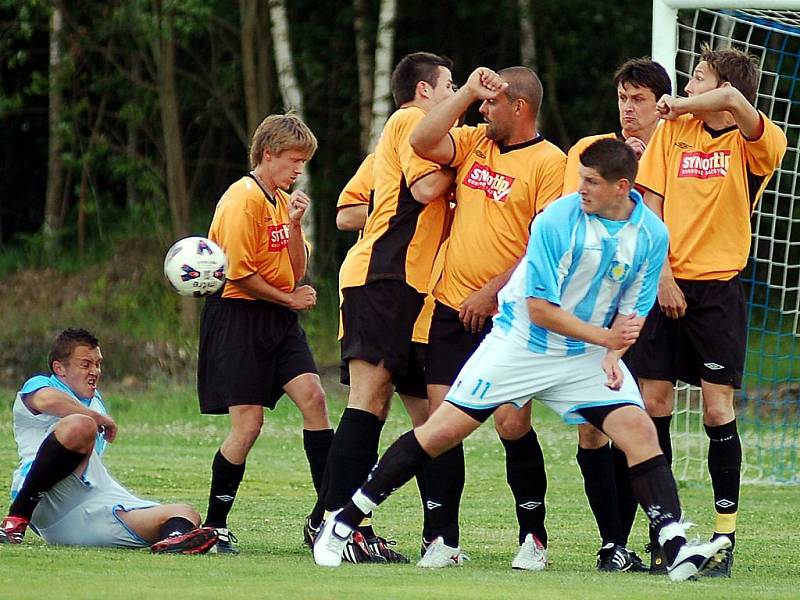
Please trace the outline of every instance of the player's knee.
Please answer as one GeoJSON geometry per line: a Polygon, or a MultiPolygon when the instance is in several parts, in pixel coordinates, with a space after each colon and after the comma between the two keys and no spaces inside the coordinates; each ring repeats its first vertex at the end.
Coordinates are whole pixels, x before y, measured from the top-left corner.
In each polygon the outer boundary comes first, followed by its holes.
{"type": "Polygon", "coordinates": [[[56,436],[60,443],[69,449],[76,450],[85,451],[93,446],[97,433],[97,423],[90,417],[85,415],[73,414],[65,417],[61,419],[55,429],[56,436]]]}
{"type": "Polygon", "coordinates": [[[256,421],[254,420],[248,422],[239,424],[235,427],[233,429],[231,433],[238,443],[249,448],[253,445],[260,435],[263,423],[261,420],[256,421]]]}
{"type": "Polygon", "coordinates": [[[725,424],[731,421],[735,418],[735,413],[733,407],[724,404],[714,405],[705,404],[704,407],[704,423],[709,426],[717,426],[725,424]]]}
{"type": "Polygon", "coordinates": [[[531,428],[530,420],[522,413],[516,410],[512,411],[495,411],[494,417],[495,421],[495,428],[500,438],[508,440],[516,440],[524,436],[531,428]]]}
{"type": "Polygon", "coordinates": [[[587,424],[583,424],[578,427],[579,448],[588,449],[596,449],[602,447],[608,443],[608,438],[603,432],[591,425],[587,424]]]}

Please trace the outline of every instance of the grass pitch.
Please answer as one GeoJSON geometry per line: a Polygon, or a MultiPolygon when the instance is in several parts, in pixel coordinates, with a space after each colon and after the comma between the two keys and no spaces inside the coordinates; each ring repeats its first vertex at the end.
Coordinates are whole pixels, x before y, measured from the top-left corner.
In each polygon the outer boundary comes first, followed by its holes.
{"type": "MultiPolygon", "coordinates": [[[[505,483],[503,451],[489,422],[466,442],[467,479],[462,511],[462,545],[472,559],[464,567],[430,571],[407,565],[345,565],[335,570],[318,568],[302,542],[302,522],[314,499],[303,448],[299,413],[286,398],[266,417],[262,436],[250,456],[245,477],[229,522],[243,549],[241,556],[154,556],[142,551],[46,546],[31,533],[23,546],[0,546],[0,598],[248,598],[374,598],[384,600],[426,598],[480,599],[493,598],[693,598],[797,598],[800,581],[796,560],[799,548],[796,513],[800,492],[797,486],[743,486],[734,576],[731,580],[709,579],[678,584],[644,574],[600,574],[593,568],[599,541],[575,460],[576,432],[540,406],[534,406],[534,422],[544,449],[549,479],[548,501],[549,558],[552,564],[544,573],[513,572],[509,565],[516,551],[516,526],[511,495],[505,483]]],[[[121,429],[117,440],[107,451],[106,464],[118,480],[141,496],[165,502],[190,502],[205,511],[211,459],[226,431],[226,417],[200,417],[192,388],[170,387],[165,389],[133,392],[107,388],[106,399],[121,429]]],[[[420,510],[416,487],[412,481],[381,506],[374,519],[379,532],[398,541],[396,549],[415,559],[419,556],[420,510]]],[[[697,524],[696,534],[703,539],[712,531],[713,515],[710,486],[696,484],[680,486],[686,517],[697,524]]],[[[7,489],[17,457],[10,425],[13,390],[5,390],[0,420],[0,473],[7,489]]],[[[409,427],[399,401],[383,433],[383,448],[409,427]]],[[[639,513],[630,545],[642,555],[646,539],[646,521],[639,513]]],[[[341,389],[328,385],[332,417],[337,420],[343,408],[341,389]]]]}

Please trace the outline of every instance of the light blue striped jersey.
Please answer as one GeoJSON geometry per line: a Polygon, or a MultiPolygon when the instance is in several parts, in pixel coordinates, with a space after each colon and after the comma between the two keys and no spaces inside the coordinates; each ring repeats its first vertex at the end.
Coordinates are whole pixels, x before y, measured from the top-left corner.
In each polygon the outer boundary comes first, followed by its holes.
{"type": "MultiPolygon", "coordinates": [[[[43,388],[54,388],[68,395],[75,401],[103,415],[108,414],[99,392],[95,392],[94,397],[90,399],[79,398],[73,391],[54,374],[33,376],[27,380],[17,394],[12,409],[14,433],[20,459],[19,465],[12,478],[11,498],[15,497],[30,469],[41,444],[61,418],[54,415],[40,413],[34,414],[24,403],[24,397],[43,388]]],[[[98,433],[93,451],[99,460],[106,447],[106,442],[102,435],[98,433]]]]}
{"type": "Polygon", "coordinates": [[[630,196],[635,206],[628,220],[614,222],[583,212],[580,195],[575,193],[557,200],[546,208],[533,222],[526,255],[498,295],[499,313],[493,318],[496,334],[522,345],[534,352],[552,355],[573,355],[585,352],[587,343],[551,332],[531,322],[526,298],[540,298],[559,306],[584,321],[599,327],[609,327],[616,313],[646,315],[655,302],[659,276],[668,248],[668,234],[665,225],[643,202],[639,192],[631,191],[630,196]]]}

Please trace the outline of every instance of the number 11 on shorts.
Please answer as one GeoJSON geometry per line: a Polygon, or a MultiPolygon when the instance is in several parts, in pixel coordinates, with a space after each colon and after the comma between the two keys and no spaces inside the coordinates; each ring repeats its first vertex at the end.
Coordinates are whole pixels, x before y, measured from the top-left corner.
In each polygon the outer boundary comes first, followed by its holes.
{"type": "Polygon", "coordinates": [[[482,401],[492,384],[488,381],[485,381],[479,378],[476,385],[471,393],[472,397],[477,395],[482,401]]]}

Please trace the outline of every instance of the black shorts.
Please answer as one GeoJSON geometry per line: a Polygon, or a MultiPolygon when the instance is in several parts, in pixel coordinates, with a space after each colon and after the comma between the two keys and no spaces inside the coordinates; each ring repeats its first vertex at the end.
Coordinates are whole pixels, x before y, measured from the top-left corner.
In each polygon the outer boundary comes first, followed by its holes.
{"type": "Polygon", "coordinates": [[[420,293],[403,281],[391,280],[380,280],[360,286],[342,289],[343,300],[341,310],[343,334],[341,345],[342,364],[346,366],[350,359],[360,359],[375,365],[381,364],[396,377],[404,376],[410,361],[413,327],[424,303],[424,295],[420,293]]]}
{"type": "Polygon", "coordinates": [[[428,351],[425,373],[427,385],[452,385],[456,379],[458,374],[468,359],[475,351],[492,328],[492,318],[487,319],[481,332],[475,334],[465,329],[459,318],[460,312],[436,300],[429,334],[428,351]]]}
{"type": "Polygon", "coordinates": [[[685,316],[678,319],[669,319],[656,304],[650,312],[639,338],[625,355],[625,360],[636,377],[674,382],[678,380],[694,385],[700,385],[700,381],[740,388],[745,361],[747,330],[746,307],[743,288],[738,276],[728,281],[698,281],[676,280],[685,296],[687,305],[685,316]]]}
{"type": "Polygon", "coordinates": [[[298,315],[294,311],[270,302],[210,297],[206,301],[201,315],[197,383],[201,414],[225,414],[232,405],[258,405],[273,409],[284,392],[283,386],[299,375],[318,371],[304,333],[298,322],[298,315]]]}
{"type": "MultiPolygon", "coordinates": [[[[423,399],[427,399],[427,393],[425,377],[425,365],[427,350],[427,345],[419,342],[412,342],[408,365],[405,374],[401,376],[393,376],[393,382],[396,393],[423,399]]],[[[350,377],[347,363],[340,362],[340,382],[344,385],[350,386],[350,377]]]]}

